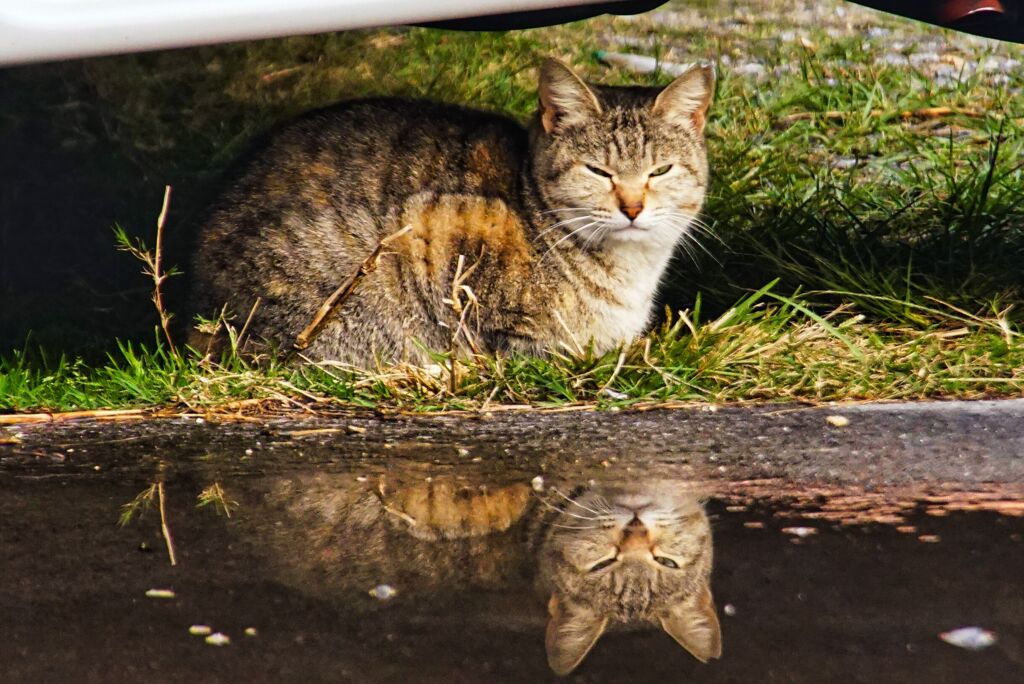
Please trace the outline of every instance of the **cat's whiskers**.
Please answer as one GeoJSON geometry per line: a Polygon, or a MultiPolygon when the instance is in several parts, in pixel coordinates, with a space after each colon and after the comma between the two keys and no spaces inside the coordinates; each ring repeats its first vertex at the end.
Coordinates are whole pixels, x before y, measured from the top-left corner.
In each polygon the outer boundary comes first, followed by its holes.
{"type": "Polygon", "coordinates": [[[595,218],[588,214],[588,215],[573,217],[569,219],[563,220],[556,223],[541,232],[534,238],[534,242],[538,240],[548,233],[570,223],[581,220],[589,220],[595,218]]]}
{"type": "Polygon", "coordinates": [[[603,496],[597,496],[591,499],[590,503],[607,515],[613,515],[613,511],[607,499],[603,496]]]}
{"type": "Polygon", "coordinates": [[[541,257],[538,263],[540,263],[561,243],[579,233],[600,223],[600,221],[595,220],[586,224],[579,228],[572,230],[549,247],[541,257]]]}
{"type": "Polygon", "coordinates": [[[579,501],[568,496],[556,488],[552,487],[550,490],[568,502],[593,514],[596,516],[600,516],[599,512],[582,504],[579,501]]]}
{"type": "Polygon", "coordinates": [[[540,215],[544,215],[556,213],[575,211],[591,213],[594,209],[593,207],[564,207],[562,208],[558,208],[546,210],[537,213],[540,215]]]}
{"type": "Polygon", "coordinates": [[[725,243],[705,221],[695,214],[687,214],[671,209],[662,209],[656,216],[660,218],[680,220],[684,222],[687,230],[691,229],[699,233],[715,240],[724,246],[725,243]]]}
{"type": "Polygon", "coordinates": [[[612,228],[612,224],[608,221],[603,221],[592,233],[587,239],[582,247],[585,251],[593,239],[596,245],[600,245],[612,228]]]}
{"type": "Polygon", "coordinates": [[[721,263],[714,254],[712,254],[693,232],[700,232],[705,235],[704,231],[694,231],[688,230],[696,224],[693,218],[685,215],[674,212],[666,212],[658,215],[659,220],[663,221],[669,225],[675,227],[680,230],[681,236],[680,245],[695,264],[698,264],[697,253],[689,246],[692,245],[697,247],[713,260],[721,266],[721,263]]]}
{"type": "Polygon", "coordinates": [[[541,503],[553,511],[562,514],[582,520],[589,521],[597,520],[598,518],[591,516],[584,516],[567,511],[563,508],[553,505],[543,497],[535,493],[534,496],[536,496],[541,503]]]}

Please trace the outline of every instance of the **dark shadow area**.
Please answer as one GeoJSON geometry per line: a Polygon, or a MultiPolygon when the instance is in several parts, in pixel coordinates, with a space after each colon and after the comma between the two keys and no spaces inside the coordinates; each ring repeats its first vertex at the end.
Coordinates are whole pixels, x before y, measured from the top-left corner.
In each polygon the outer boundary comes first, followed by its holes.
{"type": "MultiPolygon", "coordinates": [[[[529,70],[547,46],[534,32],[475,34],[398,30],[287,39],[0,70],[0,308],[0,354],[23,347],[99,360],[120,340],[153,341],[157,319],[149,299],[151,287],[136,261],[115,249],[112,227],[119,225],[151,246],[165,184],[175,187],[167,229],[165,262],[187,271],[167,283],[169,310],[180,312],[195,225],[220,186],[223,172],[259,134],[277,122],[326,103],[372,93],[410,95],[468,102],[522,116],[535,105],[535,83],[529,70]]],[[[973,157],[952,144],[964,135],[953,125],[947,157],[924,145],[890,164],[876,131],[866,131],[862,145],[849,152],[859,176],[830,167],[827,128],[791,136],[785,127],[767,126],[746,141],[717,135],[714,117],[729,118],[734,102],[713,106],[709,142],[712,184],[703,218],[719,238],[702,237],[703,247],[680,252],[662,297],[674,309],[691,308],[700,293],[705,320],[732,306],[740,297],[778,278],[777,292],[840,290],[904,299],[938,297],[971,311],[989,313],[1018,301],[1024,291],[1024,185],[1016,124],[1001,124],[996,116],[979,124],[973,157]],[[797,167],[814,182],[785,185],[797,167]]],[[[851,298],[868,316],[899,321],[904,313],[856,296],[820,298],[826,308],[851,298]]],[[[794,106],[812,112],[830,107],[812,87],[794,106]]]]}

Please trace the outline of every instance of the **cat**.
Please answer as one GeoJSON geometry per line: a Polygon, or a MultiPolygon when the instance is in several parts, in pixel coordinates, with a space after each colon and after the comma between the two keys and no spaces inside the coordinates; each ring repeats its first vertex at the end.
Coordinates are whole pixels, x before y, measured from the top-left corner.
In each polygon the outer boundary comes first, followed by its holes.
{"type": "MultiPolygon", "coordinates": [[[[588,86],[560,61],[546,59],[539,68],[539,107],[527,128],[506,116],[435,102],[393,98],[354,100],[309,114],[278,131],[242,168],[238,179],[216,203],[200,231],[193,267],[192,310],[209,318],[226,308],[238,325],[248,317],[250,338],[287,350],[329,295],[353,275],[382,239],[410,227],[387,245],[375,271],[366,275],[328,317],[305,351],[306,357],[369,367],[381,362],[426,361],[426,350],[447,350],[457,338],[460,351],[542,354],[568,345],[575,350],[590,342],[598,354],[635,339],[649,324],[653,299],[677,243],[686,236],[702,206],[708,179],[704,126],[714,86],[712,67],[696,65],[664,88],[588,86]]],[[[212,343],[207,332],[194,332],[189,342],[200,351],[212,343]]]]}
{"type": "Polygon", "coordinates": [[[549,665],[556,674],[565,675],[577,667],[609,625],[648,623],[658,625],[702,663],[721,656],[721,632],[710,588],[712,561],[711,527],[698,497],[679,484],[668,481],[590,490],[568,501],[559,511],[567,514],[548,521],[537,549],[540,584],[550,590],[546,644],[549,665]]]}
{"type": "Polygon", "coordinates": [[[710,588],[712,561],[711,527],[697,492],[686,482],[666,481],[592,485],[567,494],[555,486],[538,495],[526,483],[480,486],[441,477],[407,486],[355,484],[350,476],[321,473],[279,480],[258,498],[242,504],[258,527],[254,535],[270,553],[285,583],[340,600],[349,611],[359,607],[356,597],[385,581],[419,606],[448,591],[464,599],[465,587],[495,591],[520,588],[548,607],[545,647],[550,668],[560,676],[575,669],[607,628],[652,625],[661,627],[701,662],[721,656],[721,633],[710,588]]]}

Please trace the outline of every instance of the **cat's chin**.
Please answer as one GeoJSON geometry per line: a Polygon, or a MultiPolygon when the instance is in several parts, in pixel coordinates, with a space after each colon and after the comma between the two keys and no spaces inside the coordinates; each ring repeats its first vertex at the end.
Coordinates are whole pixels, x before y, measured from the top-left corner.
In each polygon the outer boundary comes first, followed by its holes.
{"type": "Polygon", "coordinates": [[[648,244],[655,246],[664,241],[663,231],[658,229],[658,225],[645,225],[634,222],[626,225],[613,228],[608,233],[605,239],[606,243],[648,244]]]}

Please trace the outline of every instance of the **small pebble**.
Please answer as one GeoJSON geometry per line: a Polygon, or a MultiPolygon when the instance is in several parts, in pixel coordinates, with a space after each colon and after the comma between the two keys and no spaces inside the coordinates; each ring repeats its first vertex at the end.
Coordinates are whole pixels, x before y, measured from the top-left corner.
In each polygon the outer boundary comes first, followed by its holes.
{"type": "Polygon", "coordinates": [[[463,447],[459,447],[457,450],[458,455],[464,457],[469,455],[470,451],[467,449],[463,447]]]}
{"type": "Polygon", "coordinates": [[[929,534],[919,535],[918,539],[920,542],[931,543],[937,543],[940,541],[940,537],[937,535],[929,534]]]}
{"type": "Polygon", "coordinates": [[[991,646],[997,642],[997,636],[991,631],[975,626],[968,626],[941,633],[938,635],[940,639],[952,645],[969,650],[976,651],[982,650],[991,646]]]}
{"type": "Polygon", "coordinates": [[[256,627],[247,627],[244,631],[245,636],[254,637],[258,634],[256,627]]]}
{"type": "Polygon", "coordinates": [[[752,529],[763,529],[765,526],[763,522],[754,521],[744,522],[744,527],[752,529]]]}
{"type": "Polygon", "coordinates": [[[729,603],[723,607],[723,611],[725,615],[731,617],[736,615],[737,611],[734,605],[729,603]]]}
{"type": "Polygon", "coordinates": [[[397,594],[397,590],[386,584],[382,584],[375,587],[369,591],[369,595],[379,600],[385,601],[391,599],[397,594]]]}
{"type": "Polygon", "coordinates": [[[225,634],[220,632],[216,632],[205,637],[205,643],[216,646],[224,646],[230,644],[230,637],[225,634]]]}
{"type": "Polygon", "coordinates": [[[363,434],[368,430],[364,427],[352,425],[347,425],[346,428],[350,433],[359,434],[363,434]]]}
{"type": "Polygon", "coordinates": [[[212,631],[211,627],[207,625],[197,624],[189,626],[189,634],[197,636],[203,636],[210,635],[212,631]]]}
{"type": "Polygon", "coordinates": [[[836,427],[844,427],[849,425],[849,419],[844,416],[838,415],[831,415],[826,418],[826,420],[828,423],[836,427]]]}
{"type": "Polygon", "coordinates": [[[614,390],[610,388],[605,388],[601,390],[601,393],[615,400],[624,400],[629,398],[628,394],[614,390]]]}
{"type": "Polygon", "coordinates": [[[205,421],[202,417],[198,417],[195,419],[195,423],[200,425],[205,423],[205,421]]]}
{"type": "Polygon", "coordinates": [[[176,598],[176,595],[174,591],[169,589],[158,589],[154,588],[146,591],[145,595],[149,598],[168,599],[176,598]]]}
{"type": "Polygon", "coordinates": [[[818,529],[811,527],[802,527],[798,526],[796,527],[790,527],[782,528],[782,533],[790,534],[800,538],[804,538],[818,533],[818,529]]]}
{"type": "Polygon", "coordinates": [[[832,168],[839,170],[845,170],[856,167],[858,164],[858,159],[854,158],[838,158],[833,160],[831,164],[832,168]]]}
{"type": "Polygon", "coordinates": [[[246,448],[244,452],[246,456],[250,456],[254,454],[253,449],[249,448],[246,448]]]}
{"type": "Polygon", "coordinates": [[[539,475],[534,477],[531,481],[531,485],[535,492],[543,492],[544,490],[545,484],[543,476],[539,475]]]}

